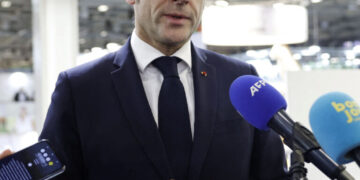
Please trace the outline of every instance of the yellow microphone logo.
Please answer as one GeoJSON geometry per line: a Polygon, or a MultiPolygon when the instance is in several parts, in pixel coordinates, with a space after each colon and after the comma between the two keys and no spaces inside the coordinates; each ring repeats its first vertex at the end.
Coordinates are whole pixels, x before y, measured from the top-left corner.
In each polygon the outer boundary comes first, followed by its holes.
{"type": "Polygon", "coordinates": [[[360,117],[358,117],[360,114],[360,109],[358,104],[354,101],[345,101],[345,103],[341,103],[331,102],[331,104],[336,111],[339,112],[344,112],[347,118],[347,123],[353,123],[351,122],[356,121],[360,120],[360,117]]]}

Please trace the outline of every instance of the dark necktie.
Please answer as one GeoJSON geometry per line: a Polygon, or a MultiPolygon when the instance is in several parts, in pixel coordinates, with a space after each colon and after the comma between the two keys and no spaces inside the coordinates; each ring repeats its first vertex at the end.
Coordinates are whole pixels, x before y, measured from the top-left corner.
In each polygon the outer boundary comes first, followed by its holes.
{"type": "Polygon", "coordinates": [[[163,75],[164,79],[160,90],[158,106],[158,117],[159,131],[166,149],[167,156],[170,163],[173,177],[177,180],[186,180],[188,176],[189,160],[190,161],[192,142],[192,138],[190,126],[189,114],[187,104],[184,88],[179,78],[177,67],[177,63],[180,59],[176,57],[162,56],[153,61],[153,65],[159,69],[163,75]]]}

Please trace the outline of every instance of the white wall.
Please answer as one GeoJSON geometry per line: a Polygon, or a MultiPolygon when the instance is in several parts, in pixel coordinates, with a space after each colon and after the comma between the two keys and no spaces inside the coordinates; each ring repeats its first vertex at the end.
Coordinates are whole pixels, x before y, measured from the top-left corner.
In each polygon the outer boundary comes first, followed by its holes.
{"type": "MultiPolygon", "coordinates": [[[[344,92],[352,97],[360,104],[360,84],[358,84],[360,77],[360,70],[319,70],[317,71],[304,71],[288,72],[287,75],[288,95],[287,93],[288,101],[288,108],[287,112],[289,113],[293,120],[298,121],[306,127],[310,129],[309,117],[308,119],[310,109],[315,100],[322,95],[329,92],[336,91],[344,92]]],[[[307,165],[308,171],[308,179],[312,180],[312,179],[316,180],[329,179],[324,175],[312,165],[307,165]]],[[[351,163],[346,165],[347,169],[357,180],[360,179],[360,169],[355,163],[351,163]]]]}

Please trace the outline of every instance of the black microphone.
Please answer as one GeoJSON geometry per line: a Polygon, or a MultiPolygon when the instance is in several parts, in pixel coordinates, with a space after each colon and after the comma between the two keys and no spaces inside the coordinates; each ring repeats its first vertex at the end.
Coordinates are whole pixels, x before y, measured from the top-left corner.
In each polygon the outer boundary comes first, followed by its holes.
{"type": "Polygon", "coordinates": [[[230,88],[230,99],[233,105],[240,115],[252,125],[259,129],[264,130],[272,129],[283,137],[286,145],[290,147],[293,151],[300,150],[304,157],[306,162],[311,162],[326,175],[331,179],[346,180],[354,180],[354,178],[347,172],[343,166],[340,166],[335,162],[323,151],[310,131],[298,123],[293,121],[284,110],[286,109],[287,105],[285,100],[281,94],[277,90],[260,78],[252,75],[245,75],[238,78],[233,82],[230,88]]]}

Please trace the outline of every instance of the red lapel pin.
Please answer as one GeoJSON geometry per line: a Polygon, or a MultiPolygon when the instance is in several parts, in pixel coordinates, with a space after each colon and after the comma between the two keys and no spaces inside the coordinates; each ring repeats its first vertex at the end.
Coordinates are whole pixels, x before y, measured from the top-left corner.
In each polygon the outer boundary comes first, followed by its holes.
{"type": "Polygon", "coordinates": [[[208,74],[206,73],[208,72],[202,71],[201,74],[202,76],[207,77],[208,74]]]}

